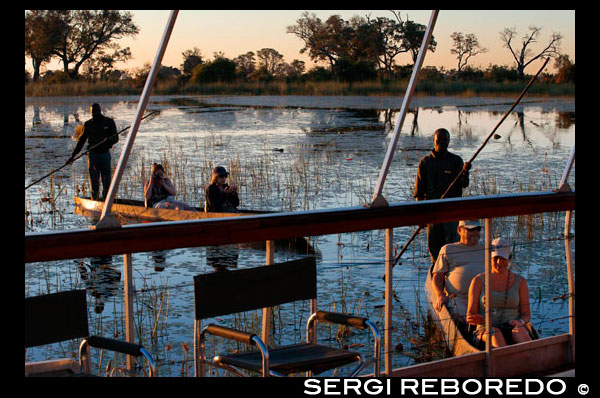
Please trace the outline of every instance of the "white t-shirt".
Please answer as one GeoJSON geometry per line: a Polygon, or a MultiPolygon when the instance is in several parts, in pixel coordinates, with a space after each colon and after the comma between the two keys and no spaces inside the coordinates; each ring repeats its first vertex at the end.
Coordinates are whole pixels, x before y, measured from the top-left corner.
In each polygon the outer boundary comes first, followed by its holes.
{"type": "Polygon", "coordinates": [[[485,271],[484,258],[484,246],[479,244],[472,246],[468,246],[459,242],[444,245],[440,251],[433,270],[434,273],[440,272],[446,273],[445,288],[449,295],[456,294],[455,302],[460,315],[466,315],[468,300],[468,294],[470,283],[475,276],[485,271]]]}

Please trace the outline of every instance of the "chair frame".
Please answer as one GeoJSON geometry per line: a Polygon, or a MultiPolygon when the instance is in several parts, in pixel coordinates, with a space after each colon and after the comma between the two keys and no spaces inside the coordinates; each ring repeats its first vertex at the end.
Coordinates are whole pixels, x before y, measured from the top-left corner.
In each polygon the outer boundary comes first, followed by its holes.
{"type": "MultiPolygon", "coordinates": [[[[246,276],[256,272],[265,273],[265,278],[269,279],[268,270],[279,266],[284,273],[287,269],[301,278],[310,278],[307,282],[300,281],[299,284],[310,284],[314,285],[309,293],[296,296],[292,293],[285,299],[269,297],[270,305],[247,304],[235,305],[233,310],[222,313],[218,309],[205,312],[196,310],[196,316],[194,328],[194,343],[195,377],[204,377],[206,372],[205,365],[221,368],[229,371],[238,376],[250,376],[236,366],[219,362],[221,357],[217,356],[211,361],[206,358],[205,351],[206,334],[209,334],[251,345],[256,345],[261,354],[262,360],[261,376],[286,376],[270,368],[270,354],[268,346],[259,337],[254,334],[213,324],[208,324],[202,328],[201,323],[203,318],[224,315],[272,306],[304,299],[310,299],[312,313],[307,320],[306,329],[306,344],[316,344],[316,326],[318,322],[324,322],[345,325],[361,329],[370,328],[375,338],[373,358],[366,362],[360,353],[355,353],[358,364],[350,373],[348,377],[356,376],[367,364],[374,362],[374,377],[380,377],[380,364],[381,336],[375,324],[364,318],[338,313],[316,310],[316,263],[313,257],[257,268],[227,272],[231,275],[244,271],[246,276]],[[291,268],[296,267],[297,271],[291,268]]],[[[245,286],[247,293],[254,293],[253,301],[257,299],[259,303],[266,304],[262,296],[270,295],[261,287],[256,288],[245,286]]],[[[198,290],[200,289],[196,282],[205,275],[199,275],[194,278],[195,304],[199,306],[198,290]]],[[[215,285],[207,284],[206,289],[217,289],[215,285]]],[[[290,281],[295,277],[291,276],[290,281]]],[[[310,370],[307,375],[311,375],[310,370]]]]}
{"type": "Polygon", "coordinates": [[[149,367],[149,376],[154,377],[156,373],[155,363],[150,354],[143,346],[110,338],[89,335],[87,313],[87,299],[85,290],[73,290],[62,292],[26,298],[26,335],[25,350],[29,348],[68,340],[82,338],[78,351],[78,361],[68,358],[25,363],[25,376],[34,376],[43,373],[52,373],[64,371],[68,371],[74,374],[90,374],[91,368],[90,347],[105,349],[119,352],[137,357],[142,355],[146,360],[149,367]],[[63,313],[63,317],[56,322],[47,321],[59,312],[63,313]],[[61,321],[66,318],[77,319],[65,326],[61,321]],[[42,311],[44,319],[40,319],[42,311]],[[56,328],[51,328],[52,324],[56,328]],[[84,314],[80,313],[85,310],[84,314]]]}

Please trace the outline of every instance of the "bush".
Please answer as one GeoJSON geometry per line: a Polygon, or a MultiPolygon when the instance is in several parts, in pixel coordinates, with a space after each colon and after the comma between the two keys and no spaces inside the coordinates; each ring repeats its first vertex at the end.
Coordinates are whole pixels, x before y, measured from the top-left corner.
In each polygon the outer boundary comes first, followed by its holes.
{"type": "Polygon", "coordinates": [[[193,83],[212,82],[224,82],[233,81],[236,77],[236,63],[233,61],[223,57],[222,57],[198,66],[194,68],[190,81],[193,83]]]}

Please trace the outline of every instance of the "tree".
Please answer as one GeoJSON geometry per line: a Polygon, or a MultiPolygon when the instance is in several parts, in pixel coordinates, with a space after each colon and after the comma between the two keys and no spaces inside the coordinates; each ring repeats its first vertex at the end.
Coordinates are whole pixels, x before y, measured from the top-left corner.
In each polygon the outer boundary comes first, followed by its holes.
{"type": "Polygon", "coordinates": [[[390,77],[392,77],[395,57],[400,54],[409,50],[403,45],[403,24],[401,20],[397,21],[383,17],[379,17],[374,20],[367,19],[369,23],[378,32],[377,41],[374,43],[377,47],[377,59],[385,73],[390,77]]]}
{"type": "Polygon", "coordinates": [[[88,60],[87,65],[87,73],[90,77],[93,80],[97,78],[105,80],[109,80],[109,76],[118,76],[121,74],[114,74],[115,69],[114,69],[116,62],[125,62],[131,58],[131,52],[129,47],[122,49],[116,47],[113,53],[107,54],[104,49],[98,51],[96,55],[88,60]]]}
{"type": "Polygon", "coordinates": [[[262,48],[264,49],[258,50],[256,54],[259,60],[258,63],[259,68],[264,67],[267,72],[274,76],[278,69],[283,62],[283,58],[284,56],[274,49],[270,48],[262,48]]]}
{"type": "Polygon", "coordinates": [[[235,79],[235,72],[237,64],[233,61],[220,55],[212,61],[199,65],[194,70],[191,79],[192,83],[210,82],[231,81],[235,79]]]}
{"type": "Polygon", "coordinates": [[[240,55],[233,60],[237,63],[237,68],[236,70],[237,74],[241,76],[246,79],[254,72],[255,68],[255,56],[254,52],[250,51],[245,54],[240,55]]]}
{"type": "Polygon", "coordinates": [[[65,29],[61,31],[61,37],[51,53],[60,58],[63,64],[64,72],[73,78],[77,77],[82,64],[104,49],[110,48],[117,51],[119,47],[112,42],[127,36],[137,35],[139,28],[132,22],[132,16],[130,12],[121,12],[117,10],[70,10],[59,14],[64,25],[65,29]],[[71,70],[70,64],[75,64],[71,70]]]}
{"type": "Polygon", "coordinates": [[[293,33],[299,38],[304,41],[304,46],[300,51],[301,55],[307,51],[312,61],[324,61],[329,63],[331,69],[339,57],[339,43],[335,36],[339,34],[341,17],[337,16],[332,16],[324,23],[313,13],[309,13],[305,11],[295,25],[287,26],[287,33],[293,33]]]}
{"type": "MultiPolygon", "coordinates": [[[[426,32],[427,26],[419,24],[407,19],[403,25],[403,34],[404,32],[403,44],[404,48],[411,53],[413,64],[415,64],[417,59],[422,42],[426,32]]],[[[434,36],[432,35],[429,43],[428,50],[434,52],[437,46],[434,36]]]]}
{"type": "Polygon", "coordinates": [[[555,78],[555,83],[575,82],[575,64],[571,62],[569,56],[565,54],[566,55],[560,55],[555,61],[554,65],[557,70],[555,78]]]}
{"type": "Polygon", "coordinates": [[[477,55],[478,54],[487,52],[486,48],[481,47],[475,35],[471,33],[465,35],[461,32],[454,32],[450,35],[453,41],[453,46],[451,49],[451,53],[457,55],[458,62],[456,79],[458,79],[464,67],[467,66],[469,59],[477,55]]]}
{"type": "Polygon", "coordinates": [[[513,41],[517,33],[516,28],[505,28],[500,34],[501,39],[505,47],[509,49],[515,61],[517,70],[520,78],[524,78],[524,69],[532,62],[542,57],[558,57],[560,54],[560,42],[563,36],[556,32],[552,33],[551,37],[548,43],[537,55],[533,55],[534,53],[530,46],[538,41],[538,37],[542,28],[531,25],[529,28],[529,33],[523,36],[520,49],[513,47],[513,41]]]}
{"type": "Polygon", "coordinates": [[[40,77],[40,70],[42,65],[50,60],[52,56],[52,52],[59,40],[65,28],[64,21],[60,16],[65,11],[49,10],[34,10],[25,12],[25,54],[31,58],[33,69],[33,80],[38,81],[40,77]]]}
{"type": "Polygon", "coordinates": [[[192,50],[187,50],[182,53],[183,58],[183,62],[181,66],[182,71],[183,75],[191,76],[193,69],[199,65],[201,65],[203,62],[202,56],[200,50],[195,46],[192,50]]]}

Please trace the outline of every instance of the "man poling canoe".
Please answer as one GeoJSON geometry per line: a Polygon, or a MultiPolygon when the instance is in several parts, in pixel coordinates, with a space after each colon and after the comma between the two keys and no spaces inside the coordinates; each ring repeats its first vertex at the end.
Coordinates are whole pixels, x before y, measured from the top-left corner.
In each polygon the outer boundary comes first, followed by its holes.
{"type": "MultiPolygon", "coordinates": [[[[90,147],[85,151],[75,156],[71,156],[63,165],[40,178],[26,186],[25,189],[26,190],[32,186],[37,184],[46,178],[52,175],[61,170],[65,167],[71,164],[76,160],[87,154],[98,146],[105,144],[106,140],[110,139],[113,137],[111,136],[90,147]]],[[[77,126],[74,133],[78,140],[83,132],[81,129],[84,127],[77,126]]],[[[117,136],[123,133],[128,130],[131,126],[128,126],[113,135],[117,136]]],[[[157,111],[152,111],[141,119],[142,120],[144,119],[159,112],[157,111]]]]}
{"type": "MultiPolygon", "coordinates": [[[[494,139],[502,138],[496,132],[499,127],[519,103],[532,84],[541,73],[551,58],[547,58],[545,62],[534,76],[530,80],[517,99],[510,108],[503,116],[475,153],[470,160],[465,163],[462,170],[450,184],[446,190],[441,196],[440,199],[446,198],[446,196],[457,182],[462,178],[463,174],[469,170],[473,161],[493,136],[494,139]]],[[[394,261],[393,266],[397,264],[403,254],[418,234],[419,234],[423,226],[420,226],[410,237],[396,257],[394,261]]]]}

